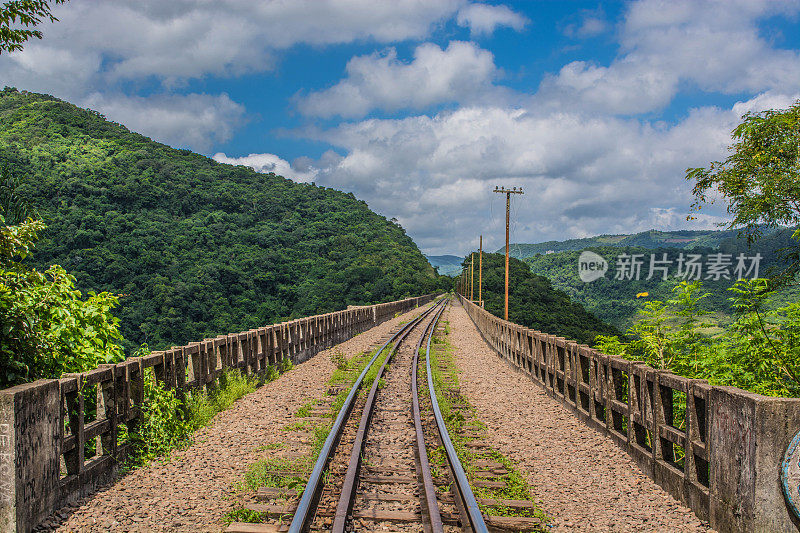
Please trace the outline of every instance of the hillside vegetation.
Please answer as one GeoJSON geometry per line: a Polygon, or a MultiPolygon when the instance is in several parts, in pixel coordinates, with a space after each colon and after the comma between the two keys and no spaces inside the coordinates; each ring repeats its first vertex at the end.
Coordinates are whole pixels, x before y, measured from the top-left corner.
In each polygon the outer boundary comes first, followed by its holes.
{"type": "MultiPolygon", "coordinates": [[[[525,263],[514,258],[510,258],[509,267],[509,321],[550,334],[558,335],[584,343],[591,344],[597,335],[615,335],[619,333],[614,327],[604,322],[589,312],[579,303],[570,300],[569,296],[561,290],[554,289],[550,281],[545,277],[533,274],[525,263]]],[[[483,254],[483,296],[485,309],[491,313],[502,318],[504,314],[504,301],[505,259],[504,254],[483,254]]],[[[478,277],[476,274],[474,285],[474,300],[478,299],[478,277]]],[[[469,272],[469,262],[468,257],[464,264],[469,272]]],[[[469,290],[465,293],[469,298],[469,290]]]]}
{"type": "Polygon", "coordinates": [[[57,263],[76,276],[81,291],[107,291],[120,296],[120,307],[116,310],[127,349],[145,342],[155,349],[229,332],[239,331],[289,318],[340,309],[349,305],[375,303],[433,291],[441,280],[402,228],[377,214],[352,195],[311,184],[299,184],[273,174],[262,174],[245,167],[220,164],[204,156],[157,143],[97,114],[49,96],[6,88],[0,95],[0,165],[11,170],[20,183],[18,192],[29,201],[47,226],[28,263],[41,269],[57,263]]]}
{"type": "MultiPolygon", "coordinates": [[[[758,275],[763,277],[781,270],[784,266],[783,251],[797,245],[791,238],[793,229],[782,229],[761,237],[756,247],[749,249],[745,240],[731,236],[720,241],[715,248],[697,247],[686,251],[668,247],[652,249],[641,247],[593,246],[579,250],[558,252],[528,257],[524,260],[534,273],[547,277],[556,288],[563,291],[593,314],[623,330],[631,326],[647,299],[669,300],[678,281],[674,276],[679,252],[699,254],[705,259],[716,253],[730,254],[734,257],[741,253],[750,258],[759,252],[762,256],[758,275]],[[578,270],[578,258],[584,249],[590,250],[604,257],[609,262],[609,269],[603,278],[587,283],[580,280],[578,270]],[[643,258],[640,279],[614,280],[617,269],[617,257],[621,254],[642,254],[643,258]],[[651,253],[661,260],[665,252],[672,262],[668,280],[663,280],[660,272],[656,272],[652,279],[647,280],[651,253]],[[647,293],[646,298],[636,298],[643,293],[647,293]]],[[[732,308],[730,289],[736,279],[705,279],[707,273],[703,271],[702,276],[703,290],[709,294],[704,300],[704,307],[710,313],[709,322],[719,324],[729,321],[732,308]]],[[[771,305],[780,305],[799,299],[796,287],[787,287],[772,295],[771,305]]]]}

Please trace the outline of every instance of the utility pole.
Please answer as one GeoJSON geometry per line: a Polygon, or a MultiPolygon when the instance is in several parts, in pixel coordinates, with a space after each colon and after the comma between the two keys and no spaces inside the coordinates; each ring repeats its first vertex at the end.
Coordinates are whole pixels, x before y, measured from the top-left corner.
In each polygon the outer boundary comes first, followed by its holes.
{"type": "Polygon", "coordinates": [[[513,187],[512,189],[501,188],[497,185],[494,191],[496,193],[506,194],[506,226],[505,271],[505,310],[504,319],[508,321],[509,297],[509,233],[510,211],[510,194],[524,194],[522,188],[513,187]]]}
{"type": "Polygon", "coordinates": [[[483,307],[482,292],[482,235],[480,236],[479,255],[479,297],[478,301],[480,306],[483,307]]]}
{"type": "Polygon", "coordinates": [[[474,252],[471,252],[470,273],[470,302],[474,301],[474,252]]]}

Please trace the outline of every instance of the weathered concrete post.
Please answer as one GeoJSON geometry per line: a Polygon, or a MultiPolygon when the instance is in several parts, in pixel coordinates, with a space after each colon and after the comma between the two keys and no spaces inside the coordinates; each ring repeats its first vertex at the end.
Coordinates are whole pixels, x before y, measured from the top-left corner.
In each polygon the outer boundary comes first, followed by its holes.
{"type": "Polygon", "coordinates": [[[731,387],[713,387],[710,392],[711,408],[710,512],[711,526],[721,533],[736,532],[771,533],[800,531],[800,527],[787,507],[780,485],[780,469],[783,455],[793,436],[800,428],[800,399],[772,398],[750,393],[731,387]]]}
{"type": "Polygon", "coordinates": [[[54,509],[59,496],[60,392],[58,380],[41,380],[0,391],[0,531],[28,532],[54,509]]]}

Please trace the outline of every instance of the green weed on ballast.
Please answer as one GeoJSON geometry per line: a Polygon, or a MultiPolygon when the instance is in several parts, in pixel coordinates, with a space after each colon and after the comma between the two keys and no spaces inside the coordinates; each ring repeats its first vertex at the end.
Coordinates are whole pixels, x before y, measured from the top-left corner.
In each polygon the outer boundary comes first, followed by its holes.
{"type": "MultiPolygon", "coordinates": [[[[454,360],[452,347],[446,336],[437,342],[434,336],[435,347],[430,352],[433,381],[440,409],[457,455],[472,486],[476,497],[480,499],[509,500],[533,500],[527,482],[511,461],[494,448],[479,450],[467,447],[467,443],[476,438],[465,433],[465,422],[470,418],[470,427],[480,429],[486,426],[475,417],[475,408],[458,391],[458,374],[454,360]],[[502,488],[488,488],[475,486],[473,482],[477,479],[477,468],[474,463],[479,459],[487,459],[499,462],[508,473],[498,476],[507,484],[502,488]]],[[[503,506],[489,506],[480,504],[481,510],[486,514],[497,516],[515,516],[536,518],[540,524],[533,531],[547,531],[548,518],[541,509],[516,509],[503,506]]],[[[430,453],[433,475],[440,478],[446,476],[446,453],[443,446],[439,446],[430,453]]],[[[420,365],[420,375],[425,377],[425,365],[420,365]]]]}
{"type": "Polygon", "coordinates": [[[297,410],[293,416],[301,418],[311,416],[311,412],[314,407],[320,403],[316,400],[312,400],[307,402],[297,410]]]}
{"type": "Polygon", "coordinates": [[[244,486],[253,491],[261,487],[273,487],[291,489],[302,491],[313,467],[314,459],[310,456],[291,458],[276,456],[268,457],[250,465],[244,476],[244,486]]]}
{"type": "Polygon", "coordinates": [[[302,431],[309,428],[313,426],[313,423],[306,420],[301,420],[303,421],[294,422],[286,425],[281,428],[284,431],[302,431]]]}
{"type": "Polygon", "coordinates": [[[252,523],[261,523],[268,519],[269,515],[268,513],[249,510],[242,507],[238,507],[226,513],[224,517],[224,523],[228,525],[233,522],[252,523]]]}
{"type": "Polygon", "coordinates": [[[261,460],[249,466],[244,478],[244,487],[254,491],[261,487],[275,487],[280,488],[302,490],[308,477],[330,431],[332,424],[320,424],[313,427],[313,437],[311,453],[305,456],[288,458],[279,456],[272,456],[261,460]]]}
{"type": "Polygon", "coordinates": [[[288,372],[290,370],[294,367],[294,363],[292,362],[290,358],[286,357],[279,362],[279,369],[280,373],[288,372]]]}
{"type": "Polygon", "coordinates": [[[218,413],[231,407],[236,400],[256,389],[258,382],[257,377],[249,377],[241,374],[239,369],[225,371],[220,380],[220,386],[210,393],[200,393],[194,394],[187,400],[186,409],[192,430],[198,429],[208,424],[218,413]]]}
{"type": "Polygon", "coordinates": [[[331,362],[333,363],[338,370],[347,370],[348,366],[348,361],[345,354],[341,349],[338,348],[331,352],[330,357],[331,362]]]}

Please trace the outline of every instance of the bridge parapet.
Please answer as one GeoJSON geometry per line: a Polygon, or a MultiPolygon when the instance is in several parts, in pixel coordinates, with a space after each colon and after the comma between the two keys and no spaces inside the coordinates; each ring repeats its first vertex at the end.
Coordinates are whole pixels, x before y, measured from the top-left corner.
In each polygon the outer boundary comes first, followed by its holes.
{"type": "Polygon", "coordinates": [[[512,367],[526,374],[575,413],[577,417],[607,435],[626,451],[643,471],[670,494],[721,533],[746,532],[776,533],[800,531],[800,524],[787,505],[781,488],[780,471],[784,452],[800,428],[800,399],[767,397],[732,387],[711,386],[706,380],[689,379],[664,370],[654,369],[642,363],[604,354],[586,345],[523,327],[495,316],[459,295],[462,304],[484,338],[512,367]]]}
{"type": "Polygon", "coordinates": [[[396,315],[432,301],[433,294],[375,305],[354,307],[345,310],[289,321],[243,332],[224,335],[126,360],[118,364],[104,365],[85,373],[65,374],[60,380],[41,380],[0,391],[0,531],[27,532],[56,509],[91,493],[114,477],[120,464],[130,452],[130,444],[118,444],[120,431],[133,432],[140,422],[144,398],[145,373],[151,372],[157,381],[181,396],[192,390],[212,390],[225,370],[238,369],[249,375],[263,375],[269,366],[276,366],[286,359],[299,363],[396,315]],[[88,413],[83,402],[89,397],[97,399],[95,413],[88,413]]]}

